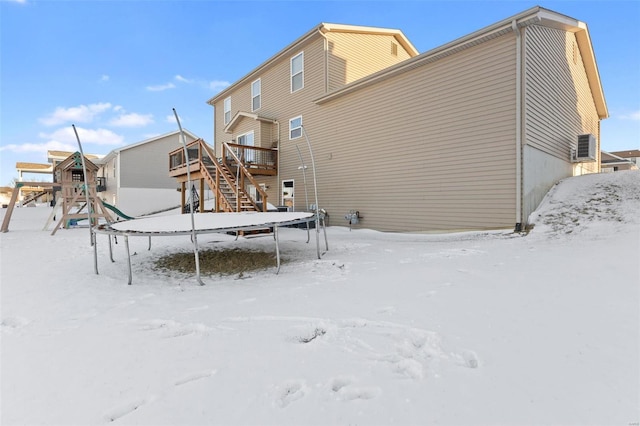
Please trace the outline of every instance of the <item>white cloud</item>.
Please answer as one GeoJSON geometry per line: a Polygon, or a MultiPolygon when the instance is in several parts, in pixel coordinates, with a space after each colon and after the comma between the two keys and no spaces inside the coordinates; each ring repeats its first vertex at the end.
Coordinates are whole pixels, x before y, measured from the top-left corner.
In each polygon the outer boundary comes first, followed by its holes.
{"type": "Polygon", "coordinates": [[[188,79],[179,74],[174,77],[176,81],[187,84],[196,84],[207,89],[217,92],[229,86],[231,84],[227,81],[222,81],[218,80],[208,81],[200,79],[188,79]]]}
{"type": "Polygon", "coordinates": [[[141,127],[145,126],[154,122],[152,114],[144,114],[131,113],[127,114],[123,114],[118,117],[111,120],[109,124],[114,126],[121,127],[141,127]]]}
{"type": "Polygon", "coordinates": [[[149,91],[162,91],[175,88],[176,86],[172,83],[171,82],[166,84],[153,86],[148,86],[145,88],[149,91]]]}
{"type": "Polygon", "coordinates": [[[100,81],[102,82],[109,81],[110,78],[109,75],[104,74],[104,75],[101,76],[100,81]]]}
{"type": "MultiPolygon", "coordinates": [[[[168,123],[175,124],[177,124],[176,120],[175,115],[171,114],[166,116],[166,120],[164,120],[168,123]]],[[[182,123],[183,122],[183,118],[178,114],[179,119],[182,123]]]]}
{"type": "Polygon", "coordinates": [[[47,142],[41,143],[10,144],[5,146],[0,146],[0,151],[8,151],[16,153],[22,153],[33,152],[42,153],[51,150],[70,151],[74,151],[78,150],[78,146],[73,144],[56,141],[52,140],[47,142]]]}
{"type": "Polygon", "coordinates": [[[47,116],[39,119],[41,123],[47,126],[51,126],[69,122],[76,122],[87,123],[92,121],[94,117],[111,108],[111,103],[97,103],[95,104],[83,105],[67,108],[57,107],[54,112],[47,116]]]}
{"type": "Polygon", "coordinates": [[[27,0],[7,0],[7,1],[16,3],[25,4],[27,3],[27,0]]]}
{"type": "Polygon", "coordinates": [[[222,81],[214,80],[215,81],[210,81],[207,86],[209,86],[207,87],[215,92],[216,92],[220,91],[230,85],[230,83],[226,81],[222,81]]]}
{"type": "MultiPolygon", "coordinates": [[[[76,127],[81,143],[86,144],[109,145],[120,145],[124,143],[124,138],[110,130],[101,128],[97,129],[88,129],[76,127]]],[[[71,127],[65,127],[57,130],[52,133],[40,133],[39,136],[44,139],[50,139],[50,142],[56,142],[69,144],[73,144],[77,143],[76,137],[71,127]]]]}
{"type": "Polygon", "coordinates": [[[634,111],[630,113],[626,114],[623,114],[618,117],[621,119],[636,121],[640,121],[640,110],[636,111],[634,111]]]}

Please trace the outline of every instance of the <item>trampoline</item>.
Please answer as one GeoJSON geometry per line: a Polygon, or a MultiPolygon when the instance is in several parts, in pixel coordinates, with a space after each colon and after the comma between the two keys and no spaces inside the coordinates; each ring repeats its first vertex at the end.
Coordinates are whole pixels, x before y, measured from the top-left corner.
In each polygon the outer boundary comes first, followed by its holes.
{"type": "MultiPolygon", "coordinates": [[[[109,254],[113,263],[111,236],[123,236],[127,255],[128,273],[128,284],[132,284],[131,258],[129,248],[128,237],[133,236],[149,237],[149,249],[151,246],[151,236],[171,236],[248,231],[263,229],[273,229],[273,235],[275,242],[277,265],[276,274],[280,268],[280,258],[278,232],[278,227],[316,222],[316,242],[318,259],[321,255],[319,245],[319,225],[323,227],[326,249],[328,249],[324,220],[316,214],[311,212],[238,212],[236,213],[193,213],[193,223],[190,215],[161,216],[142,218],[107,224],[102,224],[92,229],[95,234],[105,234],[109,236],[109,254]]],[[[96,244],[94,238],[94,263],[96,274],[98,273],[96,244]]],[[[203,285],[200,277],[199,268],[197,268],[197,280],[203,285]]],[[[198,260],[197,244],[195,249],[196,263],[198,260]]],[[[308,233],[307,243],[310,238],[308,233]]]]}

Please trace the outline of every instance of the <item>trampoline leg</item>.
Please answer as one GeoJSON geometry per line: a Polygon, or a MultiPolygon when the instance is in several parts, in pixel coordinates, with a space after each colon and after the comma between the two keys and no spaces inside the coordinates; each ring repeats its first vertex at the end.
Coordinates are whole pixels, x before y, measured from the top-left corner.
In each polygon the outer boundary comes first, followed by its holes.
{"type": "Polygon", "coordinates": [[[307,239],[306,243],[308,244],[310,240],[310,229],[309,222],[306,223],[307,235],[307,239]]]}
{"type": "Polygon", "coordinates": [[[149,240],[148,251],[152,250],[151,249],[151,236],[149,236],[149,240]]]}
{"type": "Polygon", "coordinates": [[[276,248],[276,253],[277,265],[276,274],[278,274],[279,273],[281,260],[280,259],[279,244],[278,227],[274,225],[274,233],[276,248]]]}
{"type": "Polygon", "coordinates": [[[326,225],[324,219],[322,221],[322,227],[324,235],[325,243],[325,250],[327,251],[329,250],[327,237],[326,230],[326,225]]]}
{"type": "Polygon", "coordinates": [[[98,270],[97,251],[97,238],[96,234],[92,231],[91,236],[92,243],[94,251],[94,269],[96,274],[99,274],[98,270]]]}
{"type": "Polygon", "coordinates": [[[113,264],[115,262],[113,257],[113,253],[111,239],[111,235],[108,235],[109,251],[110,259],[113,264]]]}
{"type": "Polygon", "coordinates": [[[315,228],[316,226],[316,241],[317,255],[318,259],[321,259],[321,256],[319,242],[319,219],[316,215],[315,228]]]}
{"type": "Polygon", "coordinates": [[[129,246],[128,240],[128,236],[124,235],[125,244],[127,257],[128,267],[128,285],[131,285],[132,281],[131,260],[129,246]]]}

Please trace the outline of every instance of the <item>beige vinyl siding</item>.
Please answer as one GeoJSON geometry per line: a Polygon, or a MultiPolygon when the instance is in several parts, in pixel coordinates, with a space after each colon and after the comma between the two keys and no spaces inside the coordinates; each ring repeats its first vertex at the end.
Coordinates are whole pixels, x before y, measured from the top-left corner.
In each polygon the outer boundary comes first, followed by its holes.
{"type": "MultiPolygon", "coordinates": [[[[573,33],[540,26],[528,26],[524,32],[525,46],[525,139],[526,143],[544,152],[566,161],[570,161],[570,153],[577,143],[577,134],[593,133],[598,140],[596,151],[599,156],[599,119],[580,53],[573,33]]],[[[597,172],[597,162],[587,166],[597,172]]]]}
{"type": "MultiPolygon", "coordinates": [[[[288,137],[288,120],[298,115],[303,115],[310,108],[317,108],[310,100],[321,96],[324,92],[324,44],[322,38],[317,36],[262,72],[260,76],[261,80],[261,108],[257,113],[261,116],[278,120],[280,124],[280,138],[288,137]],[[303,89],[290,93],[290,59],[304,50],[304,85],[303,89]]],[[[232,117],[239,111],[249,112],[251,105],[251,83],[254,79],[236,88],[229,94],[232,98],[232,117]]],[[[215,141],[222,141],[230,139],[229,134],[224,133],[223,116],[223,98],[215,104],[215,141]]],[[[249,120],[256,130],[261,126],[259,121],[249,120]]],[[[265,145],[262,137],[259,142],[265,147],[270,147],[271,144],[265,145]]],[[[232,133],[236,134],[238,130],[234,129],[232,133]]],[[[275,133],[272,139],[277,140],[275,133]]]]}
{"type": "MultiPolygon", "coordinates": [[[[316,120],[313,114],[304,117],[304,124],[314,146],[318,173],[319,205],[329,211],[331,225],[346,225],[345,214],[353,208],[363,215],[362,226],[385,231],[424,231],[489,228],[509,228],[515,224],[515,35],[508,34],[431,63],[391,76],[383,81],[322,104],[322,116],[316,120]]],[[[296,187],[302,179],[301,173],[292,169],[298,165],[289,161],[281,171],[282,178],[289,174],[296,178],[296,187]]],[[[296,188],[296,206],[304,205],[304,192],[296,188]]],[[[296,156],[289,150],[283,150],[283,156],[296,156]]]]}
{"type": "Polygon", "coordinates": [[[330,32],[326,34],[328,42],[329,73],[329,92],[354,81],[410,58],[411,56],[392,35],[364,34],[330,32]],[[392,43],[397,44],[397,56],[392,55],[391,50],[392,43]]]}
{"type": "Polygon", "coordinates": [[[267,122],[260,122],[258,126],[259,129],[260,139],[256,139],[256,145],[265,148],[276,148],[275,143],[277,139],[275,133],[274,124],[267,122]]]}
{"type": "MultiPolygon", "coordinates": [[[[281,150],[279,154],[281,171],[279,180],[296,179],[296,193],[302,197],[296,200],[298,206],[304,206],[304,190],[301,172],[297,169],[300,164],[295,147],[297,143],[303,150],[305,145],[303,137],[294,141],[289,141],[288,130],[289,119],[301,115],[305,126],[312,122],[319,108],[312,100],[324,94],[325,75],[324,70],[324,41],[319,35],[307,42],[261,72],[262,106],[258,112],[260,116],[277,120],[280,126],[244,118],[233,131],[234,135],[247,131],[250,125],[256,132],[256,144],[268,148],[280,141],[281,150]],[[304,88],[293,93],[290,90],[290,59],[304,50],[304,88]]],[[[239,110],[250,111],[250,83],[237,87],[232,92],[232,116],[239,110]]],[[[224,132],[222,98],[215,105],[215,135],[217,155],[220,155],[219,142],[231,140],[231,135],[224,132]]],[[[276,177],[255,176],[256,181],[267,185],[268,202],[274,205],[280,205],[280,184],[276,177]]],[[[309,168],[307,179],[312,180],[309,168]]],[[[311,191],[309,196],[314,197],[311,191]]]]}

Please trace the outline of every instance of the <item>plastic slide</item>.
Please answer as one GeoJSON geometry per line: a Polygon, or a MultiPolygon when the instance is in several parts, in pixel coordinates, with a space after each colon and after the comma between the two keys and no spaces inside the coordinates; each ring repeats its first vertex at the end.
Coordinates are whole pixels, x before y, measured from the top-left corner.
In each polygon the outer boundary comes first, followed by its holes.
{"type": "Polygon", "coordinates": [[[103,201],[102,204],[107,208],[115,213],[122,218],[126,220],[131,220],[136,218],[127,215],[114,206],[111,205],[106,202],[103,201]]]}

